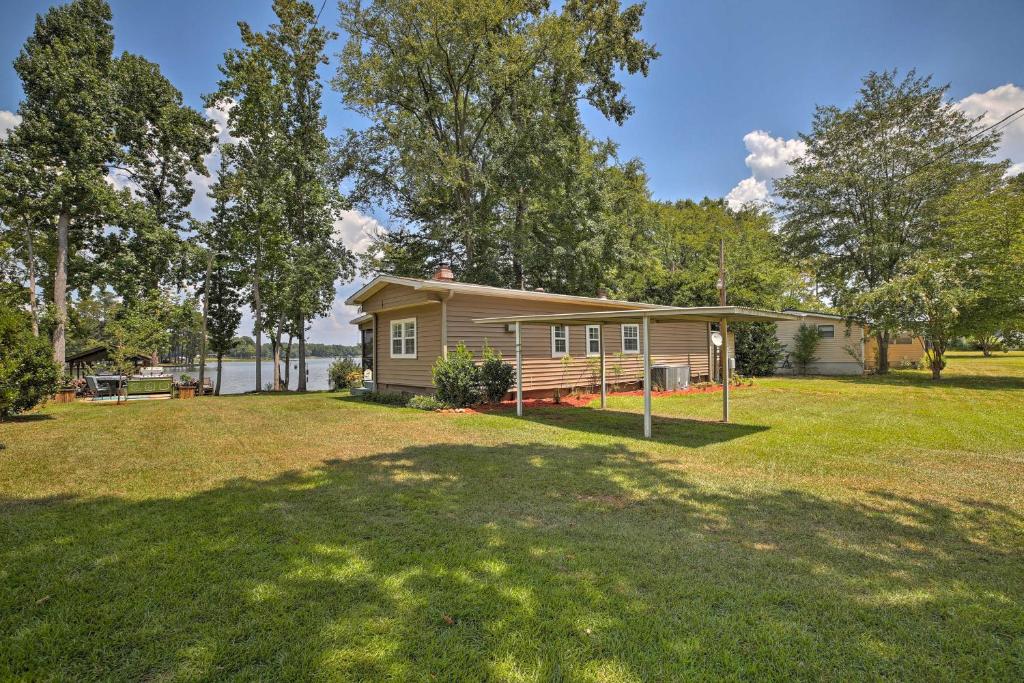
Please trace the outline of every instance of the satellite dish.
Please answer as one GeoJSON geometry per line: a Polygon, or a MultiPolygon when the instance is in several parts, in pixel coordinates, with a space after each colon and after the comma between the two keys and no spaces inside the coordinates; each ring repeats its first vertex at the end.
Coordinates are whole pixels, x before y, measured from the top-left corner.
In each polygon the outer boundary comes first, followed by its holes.
{"type": "Polygon", "coordinates": [[[720,347],[722,344],[722,336],[720,332],[714,331],[711,335],[711,340],[715,347],[720,347]]]}

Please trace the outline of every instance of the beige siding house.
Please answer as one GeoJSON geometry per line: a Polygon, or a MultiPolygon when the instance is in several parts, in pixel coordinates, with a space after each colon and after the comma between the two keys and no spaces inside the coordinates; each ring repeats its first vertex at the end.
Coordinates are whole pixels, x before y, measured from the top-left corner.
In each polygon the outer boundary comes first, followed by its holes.
{"type": "MultiPolygon", "coordinates": [[[[561,295],[535,290],[514,290],[456,282],[445,268],[430,280],[380,275],[346,300],[347,305],[360,305],[361,315],[353,321],[361,330],[364,368],[370,369],[376,389],[420,393],[433,391],[431,369],[436,359],[462,343],[479,359],[486,343],[511,361],[515,356],[515,339],[511,324],[476,324],[475,319],[508,316],[659,308],[655,305],[593,297],[561,295]]],[[[609,384],[637,383],[642,379],[642,326],[626,323],[597,325],[570,324],[554,325],[528,325],[523,327],[523,390],[527,396],[549,395],[553,390],[597,384],[599,345],[604,345],[609,384]]],[[[692,380],[707,378],[713,361],[710,323],[686,321],[651,325],[652,363],[689,365],[692,380]]]]}
{"type": "Polygon", "coordinates": [[[818,330],[820,338],[817,350],[817,360],[808,367],[807,373],[819,375],[860,375],[864,373],[865,343],[865,327],[861,324],[837,315],[800,311],[790,309],[783,312],[796,316],[798,320],[782,321],[778,322],[776,336],[778,340],[784,347],[784,356],[777,369],[777,374],[793,374],[796,370],[789,356],[798,330],[802,324],[814,325],[818,330]]]}

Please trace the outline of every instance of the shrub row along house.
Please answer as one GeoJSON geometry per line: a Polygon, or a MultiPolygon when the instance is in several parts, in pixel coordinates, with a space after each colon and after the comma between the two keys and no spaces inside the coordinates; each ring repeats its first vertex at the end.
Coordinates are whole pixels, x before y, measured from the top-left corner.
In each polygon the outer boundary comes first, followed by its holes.
{"type": "MultiPolygon", "coordinates": [[[[480,318],[666,309],[657,305],[608,299],[604,294],[594,297],[563,295],[536,290],[515,290],[457,282],[448,268],[440,268],[432,280],[380,275],[347,299],[346,304],[360,306],[362,315],[352,321],[361,331],[363,368],[371,370],[376,390],[428,393],[433,390],[431,369],[436,359],[462,343],[479,358],[487,344],[510,360],[516,356],[513,323],[476,323],[480,318]]],[[[609,385],[635,385],[642,380],[643,325],[631,321],[604,325],[561,323],[522,326],[523,393],[526,397],[547,396],[557,390],[598,385],[598,358],[604,345],[609,385]]],[[[714,377],[715,357],[711,322],[671,321],[651,326],[651,359],[654,364],[687,365],[693,381],[714,377]]]]}
{"type": "MultiPolygon", "coordinates": [[[[788,309],[783,311],[796,319],[777,322],[776,338],[785,348],[783,357],[776,371],[780,374],[790,374],[798,371],[789,357],[801,324],[816,326],[819,336],[815,360],[806,367],[807,374],[830,375],[859,375],[876,370],[878,361],[878,342],[866,325],[846,317],[824,313],[788,309]]],[[[919,338],[906,334],[898,334],[891,341],[889,347],[889,360],[892,367],[920,363],[925,352],[924,342],[919,338]]]]}

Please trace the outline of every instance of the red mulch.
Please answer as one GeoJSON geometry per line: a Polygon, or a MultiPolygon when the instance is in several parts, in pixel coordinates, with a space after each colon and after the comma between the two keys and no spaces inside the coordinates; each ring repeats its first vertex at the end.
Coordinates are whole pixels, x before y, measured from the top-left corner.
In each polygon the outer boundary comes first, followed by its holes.
{"type": "MultiPolygon", "coordinates": [[[[565,395],[558,404],[551,398],[541,398],[523,399],[524,408],[561,406],[570,407],[585,407],[593,401],[599,400],[600,394],[587,394],[565,395]]],[[[481,404],[471,408],[447,410],[442,412],[482,413],[501,412],[515,409],[516,403],[514,399],[496,404],[481,404]]],[[[692,387],[683,390],[669,391],[652,391],[652,397],[660,397],[691,394],[720,392],[723,388],[718,384],[707,387],[692,387]]],[[[623,396],[636,397],[643,396],[643,389],[628,391],[608,392],[607,397],[619,397],[623,396]]],[[[734,390],[748,387],[751,385],[735,385],[730,388],[734,390]]]]}

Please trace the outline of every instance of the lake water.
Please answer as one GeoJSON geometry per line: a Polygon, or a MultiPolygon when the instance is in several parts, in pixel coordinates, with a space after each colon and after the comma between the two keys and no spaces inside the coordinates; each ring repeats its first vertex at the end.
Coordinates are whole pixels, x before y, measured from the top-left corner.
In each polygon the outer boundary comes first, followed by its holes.
{"type": "MultiPolygon", "coordinates": [[[[238,394],[256,390],[256,361],[225,361],[222,366],[221,394],[238,394]]],[[[335,359],[331,358],[308,358],[306,363],[308,375],[307,390],[325,390],[329,388],[328,374],[329,368],[335,359]]],[[[163,366],[166,372],[173,374],[176,379],[183,373],[190,375],[194,379],[198,379],[199,369],[198,365],[191,368],[163,366]]],[[[264,386],[273,380],[273,361],[262,361],[261,366],[261,380],[264,386]]],[[[297,387],[298,373],[298,361],[293,358],[290,363],[291,367],[289,390],[297,387]]],[[[205,372],[212,382],[216,383],[216,362],[207,364],[205,372]]],[[[282,382],[284,377],[284,369],[282,361],[282,382]]],[[[353,362],[360,363],[357,357],[353,362]]]]}

